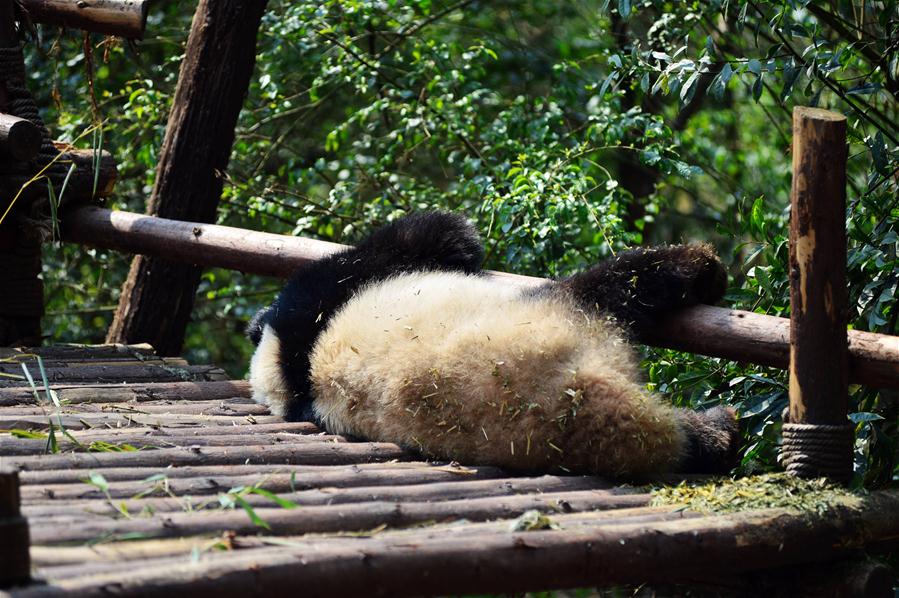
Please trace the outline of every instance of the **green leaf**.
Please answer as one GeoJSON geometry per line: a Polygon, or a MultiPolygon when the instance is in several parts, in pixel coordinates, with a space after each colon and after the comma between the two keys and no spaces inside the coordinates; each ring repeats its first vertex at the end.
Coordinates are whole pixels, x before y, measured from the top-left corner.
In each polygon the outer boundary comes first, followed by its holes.
{"type": "Polygon", "coordinates": [[[616,79],[618,75],[618,71],[612,71],[606,78],[603,83],[599,91],[598,97],[603,98],[605,95],[606,91],[611,83],[616,79]]]}
{"type": "Polygon", "coordinates": [[[44,433],[36,431],[19,429],[12,429],[7,432],[11,435],[16,438],[27,439],[41,439],[39,440],[47,439],[48,435],[44,433]]]}
{"type": "Polygon", "coordinates": [[[763,240],[765,236],[764,203],[764,196],[759,196],[753,203],[750,214],[750,227],[754,237],[758,240],[763,240]]]}
{"type": "Polygon", "coordinates": [[[103,492],[108,492],[109,488],[109,484],[103,475],[97,472],[91,471],[89,474],[89,478],[86,482],[96,487],[103,492]]]}
{"type": "Polygon", "coordinates": [[[283,508],[288,509],[293,509],[298,507],[299,505],[289,500],[283,498],[271,492],[261,488],[253,487],[248,490],[248,492],[262,496],[274,502],[283,508]]]}
{"type": "Polygon", "coordinates": [[[849,419],[854,423],[858,424],[858,423],[884,420],[884,417],[878,414],[869,412],[856,412],[848,415],[849,419]]]}
{"type": "Polygon", "coordinates": [[[734,73],[730,63],[725,63],[720,71],[710,86],[709,92],[715,99],[720,100],[722,99],[728,83],[734,73]]]}
{"type": "Polygon", "coordinates": [[[875,168],[879,173],[885,176],[889,174],[889,167],[887,155],[887,151],[883,134],[879,130],[870,143],[870,147],[875,168]]]}
{"type": "Polygon", "coordinates": [[[630,0],[619,0],[618,5],[618,11],[622,18],[626,19],[630,16],[631,10],[631,4],[630,0]]]}
{"type": "Polygon", "coordinates": [[[875,93],[882,88],[881,84],[873,82],[867,82],[853,87],[849,89],[846,93],[850,95],[867,95],[875,93]]]}
{"type": "Polygon", "coordinates": [[[752,58],[747,63],[747,69],[751,72],[757,75],[761,75],[761,64],[759,60],[752,58]]]}
{"type": "Polygon", "coordinates": [[[762,77],[760,75],[755,81],[752,87],[752,94],[754,99],[757,104],[761,97],[763,89],[762,77]]]}
{"type": "Polygon", "coordinates": [[[271,529],[270,525],[260,517],[258,515],[250,504],[242,496],[235,494],[230,494],[236,504],[242,507],[245,511],[253,524],[268,530],[271,529]]]}

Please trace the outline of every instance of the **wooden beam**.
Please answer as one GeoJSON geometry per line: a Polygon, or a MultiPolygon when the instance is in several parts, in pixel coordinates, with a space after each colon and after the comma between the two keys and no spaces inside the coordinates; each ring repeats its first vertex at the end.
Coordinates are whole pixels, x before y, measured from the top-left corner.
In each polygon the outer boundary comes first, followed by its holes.
{"type": "Polygon", "coordinates": [[[790,246],[790,275],[791,321],[789,380],[789,422],[784,425],[783,460],[788,472],[807,477],[826,476],[848,482],[852,474],[852,430],[848,421],[849,340],[847,335],[848,297],[846,278],[847,251],[845,226],[846,194],[846,118],[840,114],[816,108],[796,107],[793,112],[793,174],[791,195],[790,246]]]}
{"type": "MultiPolygon", "coordinates": [[[[572,526],[564,531],[544,530],[498,534],[495,529],[455,535],[441,529],[374,534],[368,537],[340,538],[304,537],[273,547],[210,553],[198,563],[180,556],[131,563],[127,576],[118,567],[67,578],[54,587],[35,587],[16,596],[43,596],[56,589],[83,596],[106,596],[113,591],[121,595],[280,595],[304,589],[304,596],[400,596],[505,593],[629,583],[685,581],[839,558],[869,543],[899,537],[899,492],[874,492],[851,507],[837,507],[824,514],[775,509],[656,522],[607,521],[594,525],[572,526]]],[[[551,516],[562,523],[580,515],[551,516]]]]}
{"type": "MultiPolygon", "coordinates": [[[[94,207],[77,207],[66,211],[62,218],[62,237],[67,241],[132,253],[161,256],[203,266],[227,268],[255,274],[286,278],[298,267],[340,250],[346,246],[311,239],[251,231],[223,226],[170,220],[94,207]]],[[[649,341],[652,345],[786,369],[789,364],[789,321],[783,318],[709,306],[698,306],[682,312],[666,321],[649,341]]],[[[850,380],[880,387],[899,388],[899,337],[850,330],[850,380]]],[[[541,284],[542,279],[505,273],[490,272],[497,280],[526,287],[541,284]]]]}
{"type": "Polygon", "coordinates": [[[791,198],[790,245],[791,316],[790,421],[796,423],[829,424],[846,424],[848,403],[847,352],[847,314],[845,206],[846,164],[846,117],[823,109],[796,107],[793,113],[793,178],[791,198]]]}
{"type": "MultiPolygon", "coordinates": [[[[60,198],[62,206],[66,206],[74,200],[82,200],[86,198],[104,198],[112,195],[118,175],[117,168],[117,163],[113,156],[107,151],[101,151],[98,156],[92,149],[74,149],[58,143],[57,147],[63,154],[58,161],[68,169],[74,163],[75,169],[70,177],[64,195],[60,198]]],[[[57,188],[57,194],[61,190],[57,188]]]]}
{"type": "MultiPolygon", "coordinates": [[[[561,513],[560,502],[575,512],[594,510],[646,507],[651,499],[649,494],[611,494],[601,491],[582,490],[571,492],[554,492],[524,495],[512,495],[439,501],[403,502],[368,500],[364,502],[335,505],[303,505],[293,510],[263,505],[255,509],[258,516],[270,526],[272,535],[287,535],[315,533],[362,532],[383,525],[394,528],[440,521],[458,520],[479,521],[515,518],[530,510],[552,513],[561,513]]],[[[47,545],[90,541],[111,535],[131,535],[147,538],[190,536],[214,534],[223,530],[232,530],[241,536],[260,532],[260,527],[248,518],[243,510],[206,510],[187,512],[169,512],[159,517],[112,521],[107,517],[87,519],[62,526],[51,518],[34,519],[31,533],[35,543],[47,545]]],[[[678,512],[683,519],[683,510],[671,508],[671,512],[678,512]]]]}
{"type": "MultiPolygon", "coordinates": [[[[148,213],[168,218],[214,222],[234,138],[234,131],[255,65],[257,35],[267,0],[200,0],[196,8],[160,155],[155,185],[147,206],[148,213]]],[[[107,334],[107,342],[150,342],[160,355],[180,355],[202,271],[192,265],[138,255],[133,261],[122,290],[117,309],[107,334]]]]}
{"type": "Polygon", "coordinates": [[[0,156],[6,157],[16,161],[27,162],[36,156],[40,150],[41,140],[41,130],[30,121],[7,114],[0,113],[0,156]]]}
{"type": "Polygon", "coordinates": [[[30,19],[34,22],[82,29],[91,32],[142,40],[146,24],[149,0],[20,0],[30,19]]]}
{"type": "Polygon", "coordinates": [[[21,516],[20,509],[20,493],[18,472],[4,467],[0,469],[0,565],[0,589],[9,587],[13,585],[26,583],[30,579],[29,538],[29,529],[26,519],[21,516]]]}
{"type": "MultiPolygon", "coordinates": [[[[37,237],[8,217],[0,227],[0,269],[4,274],[3,291],[0,295],[0,345],[25,344],[41,344],[40,320],[43,313],[43,285],[41,277],[41,245],[37,237]]],[[[15,26],[14,0],[0,0],[0,48],[15,48],[19,44],[15,26]]],[[[20,188],[12,175],[0,183],[0,211],[5,211],[15,191],[20,188]]],[[[11,98],[7,86],[8,73],[4,73],[0,80],[0,112],[9,111],[11,98]]]]}

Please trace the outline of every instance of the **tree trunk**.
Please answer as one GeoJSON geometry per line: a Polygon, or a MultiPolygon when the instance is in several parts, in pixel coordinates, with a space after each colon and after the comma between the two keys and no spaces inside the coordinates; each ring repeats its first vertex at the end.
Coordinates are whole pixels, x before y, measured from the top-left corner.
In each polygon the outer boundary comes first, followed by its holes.
{"type": "MultiPolygon", "coordinates": [[[[148,213],[164,218],[184,219],[206,223],[214,221],[222,187],[220,173],[226,170],[234,137],[234,131],[255,63],[255,40],[267,0],[201,0],[195,14],[162,149],[155,187],[149,202],[148,213]]],[[[194,266],[141,256],[134,259],[107,339],[111,342],[149,342],[162,355],[179,354],[202,271],[194,266]]]]}

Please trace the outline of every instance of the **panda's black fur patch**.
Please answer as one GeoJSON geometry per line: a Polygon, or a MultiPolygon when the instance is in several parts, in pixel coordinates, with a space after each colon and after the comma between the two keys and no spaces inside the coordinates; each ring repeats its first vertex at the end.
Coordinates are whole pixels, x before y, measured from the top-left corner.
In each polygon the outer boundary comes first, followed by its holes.
{"type": "MultiPolygon", "coordinates": [[[[478,274],[485,253],[475,227],[462,216],[441,212],[429,212],[409,215],[379,229],[356,246],[299,268],[270,307],[264,308],[251,320],[246,333],[257,346],[266,326],[272,327],[278,337],[280,368],[289,398],[284,415],[290,421],[313,421],[321,423],[313,407],[313,393],[310,380],[310,357],[316,342],[333,317],[357,292],[403,273],[437,271],[478,274]]],[[[633,249],[566,279],[552,281],[523,293],[538,299],[555,296],[574,303],[588,315],[611,319],[637,341],[647,335],[660,320],[680,308],[719,300],[726,288],[726,273],[710,245],[696,245],[633,249]]],[[[733,410],[719,409],[699,413],[683,411],[678,416],[687,438],[681,469],[696,472],[723,472],[734,463],[738,432],[733,410]]]]}
{"type": "Polygon", "coordinates": [[[412,214],[380,228],[354,247],[300,267],[293,275],[272,305],[259,311],[252,319],[246,332],[253,344],[258,346],[264,325],[269,325],[278,332],[281,348],[282,369],[285,373],[289,393],[295,398],[284,417],[290,421],[318,421],[311,407],[312,399],[309,378],[309,355],[316,340],[337,310],[349,300],[356,291],[367,285],[404,272],[427,270],[456,271],[470,273],[478,272],[484,257],[484,250],[477,231],[470,221],[460,215],[444,212],[425,212],[412,214]]]}

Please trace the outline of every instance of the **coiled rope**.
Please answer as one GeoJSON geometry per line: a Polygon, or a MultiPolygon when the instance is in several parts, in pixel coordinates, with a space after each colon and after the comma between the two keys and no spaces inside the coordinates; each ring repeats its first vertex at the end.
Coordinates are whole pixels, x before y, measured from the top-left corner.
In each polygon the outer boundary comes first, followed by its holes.
{"type": "Polygon", "coordinates": [[[837,425],[798,423],[784,423],[782,430],[782,450],[783,464],[788,472],[799,477],[827,477],[837,481],[846,482],[852,475],[853,428],[851,424],[837,425]]]}

